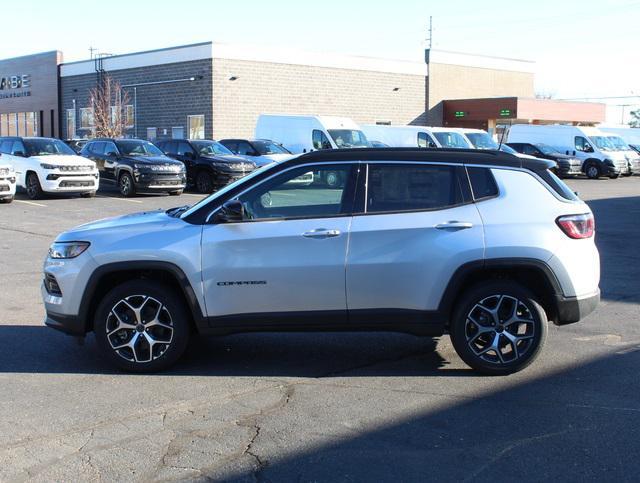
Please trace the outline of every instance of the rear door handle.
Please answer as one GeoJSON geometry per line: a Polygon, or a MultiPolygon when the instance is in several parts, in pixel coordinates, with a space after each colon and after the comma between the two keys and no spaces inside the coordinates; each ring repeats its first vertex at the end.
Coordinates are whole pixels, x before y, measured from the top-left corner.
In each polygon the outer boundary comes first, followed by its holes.
{"type": "Polygon", "coordinates": [[[306,238],[322,239],[326,238],[330,238],[340,236],[341,233],[340,230],[334,229],[329,229],[319,228],[303,233],[302,236],[306,238]]]}
{"type": "Polygon", "coordinates": [[[441,230],[458,230],[469,229],[473,227],[473,224],[469,222],[453,221],[447,221],[449,222],[442,223],[435,226],[436,229],[441,230]]]}

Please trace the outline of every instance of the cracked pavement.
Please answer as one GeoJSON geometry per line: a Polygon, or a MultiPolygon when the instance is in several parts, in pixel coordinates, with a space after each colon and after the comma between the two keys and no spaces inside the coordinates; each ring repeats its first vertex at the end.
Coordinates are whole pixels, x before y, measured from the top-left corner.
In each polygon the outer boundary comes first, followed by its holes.
{"type": "Polygon", "coordinates": [[[595,209],[602,262],[603,303],[582,323],[560,328],[551,325],[546,347],[538,361],[524,372],[508,377],[479,377],[457,358],[447,338],[434,339],[395,334],[250,334],[194,340],[184,361],[167,373],[143,376],[118,373],[96,356],[92,336],[81,347],[73,339],[44,327],[39,290],[41,263],[48,246],[58,232],[85,221],[105,216],[196,201],[199,197],[188,193],[180,200],[163,196],[140,197],[137,204],[112,198],[42,200],[42,207],[18,203],[0,207],[0,481],[403,481],[474,481],[563,479],[570,481],[635,480],[640,469],[640,379],[636,376],[640,354],[640,178],[568,182],[595,209]]]}

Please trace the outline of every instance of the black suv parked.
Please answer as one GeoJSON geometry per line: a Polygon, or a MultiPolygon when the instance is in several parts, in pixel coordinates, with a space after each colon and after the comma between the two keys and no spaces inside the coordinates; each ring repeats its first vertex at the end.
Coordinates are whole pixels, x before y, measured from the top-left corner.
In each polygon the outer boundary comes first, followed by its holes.
{"type": "Polygon", "coordinates": [[[548,145],[541,143],[507,143],[507,145],[516,151],[523,154],[549,160],[556,161],[558,173],[561,177],[582,174],[582,164],[581,160],[573,156],[560,153],[554,148],[548,145]]]}
{"type": "Polygon", "coordinates": [[[171,195],[180,195],[184,190],[186,183],[186,174],[184,165],[180,162],[167,157],[158,147],[148,141],[132,139],[94,139],[86,144],[79,154],[95,161],[103,179],[116,181],[121,195],[127,197],[133,196],[137,192],[167,192],[171,195]]]}
{"type": "Polygon", "coordinates": [[[185,164],[187,171],[187,184],[196,188],[201,193],[210,193],[242,177],[256,169],[256,164],[242,157],[234,155],[231,151],[218,142],[211,140],[197,140],[176,139],[157,142],[157,146],[165,152],[167,156],[177,159],[185,164]]]}

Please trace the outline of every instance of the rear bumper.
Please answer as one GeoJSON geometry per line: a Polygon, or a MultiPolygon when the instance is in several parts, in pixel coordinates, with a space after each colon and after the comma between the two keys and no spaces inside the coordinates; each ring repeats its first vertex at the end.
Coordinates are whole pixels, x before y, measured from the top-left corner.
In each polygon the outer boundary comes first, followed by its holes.
{"type": "Polygon", "coordinates": [[[558,316],[556,321],[554,321],[556,325],[565,325],[574,323],[581,320],[593,312],[600,302],[600,289],[596,293],[590,296],[581,298],[572,297],[556,296],[556,300],[558,316]]]}

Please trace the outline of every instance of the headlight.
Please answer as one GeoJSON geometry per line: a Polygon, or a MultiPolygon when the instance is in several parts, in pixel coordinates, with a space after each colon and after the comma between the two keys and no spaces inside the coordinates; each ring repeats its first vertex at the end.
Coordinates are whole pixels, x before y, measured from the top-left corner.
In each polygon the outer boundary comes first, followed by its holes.
{"type": "Polygon", "coordinates": [[[60,167],[61,166],[43,163],[42,163],[40,165],[42,169],[49,170],[59,169],[60,167]]]}
{"type": "Polygon", "coordinates": [[[84,252],[90,246],[90,242],[54,242],[49,249],[49,257],[55,259],[68,259],[75,258],[84,252]]]}

